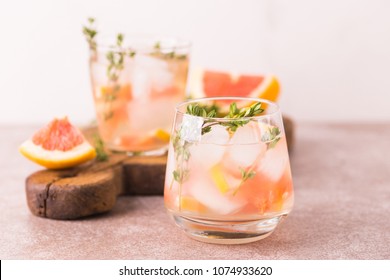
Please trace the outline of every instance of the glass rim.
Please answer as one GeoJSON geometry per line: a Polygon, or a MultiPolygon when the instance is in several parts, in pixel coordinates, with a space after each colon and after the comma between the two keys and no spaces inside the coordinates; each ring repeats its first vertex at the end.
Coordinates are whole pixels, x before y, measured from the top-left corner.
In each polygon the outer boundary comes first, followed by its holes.
{"type": "Polygon", "coordinates": [[[115,43],[116,43],[116,38],[114,33],[99,33],[96,42],[96,49],[98,52],[103,51],[122,51],[124,50],[133,51],[146,54],[152,53],[156,51],[154,47],[158,42],[162,43],[158,50],[164,53],[168,53],[174,51],[184,51],[188,50],[187,54],[192,46],[192,41],[180,37],[160,35],[151,34],[123,33],[124,43],[122,47],[118,47],[115,43]],[[140,42],[147,43],[146,46],[137,46],[140,42]],[[170,41],[171,45],[169,47],[163,44],[170,41]],[[111,43],[107,38],[112,37],[111,43]]]}
{"type": "Polygon", "coordinates": [[[281,114],[280,108],[278,104],[272,101],[263,98],[247,97],[232,96],[230,97],[206,97],[190,99],[179,103],[175,106],[175,113],[181,115],[185,115],[198,118],[210,120],[215,120],[219,122],[225,122],[241,120],[255,120],[268,119],[274,116],[281,114]],[[210,117],[194,116],[182,111],[181,108],[186,105],[193,103],[198,103],[210,101],[214,101],[213,100],[217,101],[228,100],[244,101],[251,102],[261,102],[273,107],[275,109],[268,113],[267,112],[261,115],[250,117],[232,118],[210,117]]]}

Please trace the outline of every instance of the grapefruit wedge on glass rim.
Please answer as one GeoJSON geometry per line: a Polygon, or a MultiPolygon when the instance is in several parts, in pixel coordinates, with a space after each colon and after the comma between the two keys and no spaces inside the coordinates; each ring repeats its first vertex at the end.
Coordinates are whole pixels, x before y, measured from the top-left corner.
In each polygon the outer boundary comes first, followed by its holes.
{"type": "Polygon", "coordinates": [[[266,99],[275,102],[277,102],[280,92],[280,85],[278,79],[273,74],[260,74],[256,75],[250,74],[237,74],[228,72],[209,70],[199,68],[191,70],[190,83],[190,88],[191,98],[214,97],[249,97],[266,99]]]}
{"type": "Polygon", "coordinates": [[[69,122],[68,118],[66,117],[60,119],[55,119],[35,133],[32,138],[27,140],[20,146],[19,151],[26,157],[36,163],[50,169],[62,169],[72,167],[83,163],[96,157],[96,153],[95,150],[84,137],[80,130],[69,122]]]}

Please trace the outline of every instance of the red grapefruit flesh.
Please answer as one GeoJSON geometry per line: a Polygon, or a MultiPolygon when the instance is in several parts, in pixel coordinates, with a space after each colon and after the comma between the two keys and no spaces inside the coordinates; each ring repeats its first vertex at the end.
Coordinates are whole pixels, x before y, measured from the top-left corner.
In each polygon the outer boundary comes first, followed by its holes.
{"type": "Polygon", "coordinates": [[[96,156],[95,150],[85,139],[81,131],[71,124],[66,117],[62,119],[55,119],[47,125],[34,134],[32,138],[24,142],[19,149],[22,154],[29,159],[41,165],[50,169],[61,169],[75,166],[92,159],[96,156]]]}
{"type": "Polygon", "coordinates": [[[255,90],[261,83],[265,78],[261,76],[253,76],[245,75],[239,76],[235,81],[230,74],[226,73],[220,72],[205,71],[203,78],[203,88],[205,95],[209,97],[220,96],[237,96],[244,97],[249,96],[251,92],[255,90]]]}
{"type": "Polygon", "coordinates": [[[211,97],[249,97],[266,99],[275,102],[277,101],[280,93],[280,85],[277,78],[273,75],[249,75],[245,74],[237,75],[227,72],[198,69],[192,72],[190,82],[190,87],[192,98],[211,97]]]}

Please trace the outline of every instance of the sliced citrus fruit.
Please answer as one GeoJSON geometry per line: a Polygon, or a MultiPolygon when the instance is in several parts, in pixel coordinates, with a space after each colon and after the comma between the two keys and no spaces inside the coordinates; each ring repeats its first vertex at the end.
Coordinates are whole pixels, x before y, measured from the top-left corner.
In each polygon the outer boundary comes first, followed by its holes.
{"type": "Polygon", "coordinates": [[[182,196],[180,200],[180,209],[183,211],[187,211],[191,212],[202,213],[206,212],[207,208],[201,203],[194,198],[189,196],[182,196]]]}
{"type": "Polygon", "coordinates": [[[280,93],[280,85],[277,78],[273,75],[239,75],[226,72],[197,69],[191,72],[190,87],[190,91],[193,98],[208,97],[254,97],[266,99],[275,102],[277,101],[280,93]]]}
{"type": "Polygon", "coordinates": [[[55,119],[35,133],[32,138],[26,141],[20,146],[19,151],[27,158],[41,165],[50,169],[61,169],[75,166],[92,159],[96,156],[95,149],[88,143],[79,129],[72,125],[66,117],[62,119],[55,119]]]}
{"type": "Polygon", "coordinates": [[[292,197],[293,188],[289,166],[285,170],[283,176],[278,181],[274,181],[268,177],[266,173],[258,173],[258,175],[251,179],[246,180],[242,185],[237,193],[238,197],[244,197],[248,203],[246,207],[242,209],[242,213],[246,212],[251,213],[257,211],[262,214],[271,211],[279,211],[283,209],[285,201],[292,197]]]}
{"type": "Polygon", "coordinates": [[[224,176],[221,165],[219,164],[217,164],[213,166],[210,171],[211,177],[214,183],[217,187],[219,191],[223,194],[227,192],[229,190],[229,186],[224,176]]]}

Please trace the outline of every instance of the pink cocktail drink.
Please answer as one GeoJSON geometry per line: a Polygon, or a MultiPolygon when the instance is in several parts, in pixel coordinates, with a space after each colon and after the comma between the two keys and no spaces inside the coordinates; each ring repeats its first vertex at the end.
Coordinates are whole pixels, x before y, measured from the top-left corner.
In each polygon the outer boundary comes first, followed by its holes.
{"type": "Polygon", "coordinates": [[[83,28],[90,46],[90,69],[93,95],[96,112],[99,134],[108,148],[115,151],[138,152],[165,151],[169,141],[169,131],[172,125],[173,111],[176,104],[184,100],[186,95],[186,86],[189,62],[190,45],[187,41],[165,38],[161,38],[146,36],[126,36],[119,34],[114,38],[104,38],[100,41],[113,43],[105,45],[98,40],[94,28],[83,28]]]}
{"type": "MultiPolygon", "coordinates": [[[[169,151],[164,194],[166,208],[177,224],[192,237],[206,242],[225,243],[243,243],[257,240],[265,237],[273,231],[281,219],[291,211],[293,204],[293,187],[286,141],[279,110],[275,104],[262,100],[260,107],[267,108],[267,113],[261,109],[255,114],[250,115],[250,107],[257,109],[258,99],[232,99],[223,100],[216,98],[183,103],[178,107],[169,151]],[[207,114],[216,107],[220,107],[218,114],[211,118],[193,107],[189,111],[187,107],[200,104],[199,108],[204,108],[207,114]],[[244,108],[236,110],[237,115],[222,112],[233,103],[238,104],[244,108]]],[[[230,111],[235,110],[230,106],[230,111]]]]}

